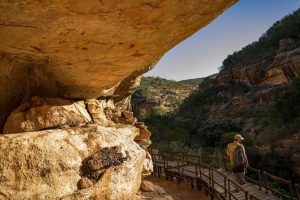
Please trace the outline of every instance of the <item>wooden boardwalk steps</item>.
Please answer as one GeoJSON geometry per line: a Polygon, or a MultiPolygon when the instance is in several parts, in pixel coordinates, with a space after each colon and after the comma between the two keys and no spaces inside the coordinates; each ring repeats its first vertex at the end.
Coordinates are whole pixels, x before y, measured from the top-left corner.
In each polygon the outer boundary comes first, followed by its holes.
{"type": "Polygon", "coordinates": [[[190,183],[192,188],[196,188],[203,191],[213,199],[228,200],[277,200],[281,199],[300,200],[300,185],[298,184],[293,185],[291,181],[288,181],[251,167],[248,168],[248,171],[251,175],[251,177],[246,177],[247,182],[242,186],[233,180],[235,180],[234,174],[226,171],[226,170],[213,167],[201,162],[201,156],[185,155],[184,153],[180,152],[173,153],[161,152],[151,149],[150,153],[152,157],[154,165],[154,175],[159,176],[164,175],[167,180],[175,180],[179,183],[183,181],[190,183]],[[271,187],[269,183],[272,183],[275,182],[285,188],[287,192],[280,192],[271,187]]]}

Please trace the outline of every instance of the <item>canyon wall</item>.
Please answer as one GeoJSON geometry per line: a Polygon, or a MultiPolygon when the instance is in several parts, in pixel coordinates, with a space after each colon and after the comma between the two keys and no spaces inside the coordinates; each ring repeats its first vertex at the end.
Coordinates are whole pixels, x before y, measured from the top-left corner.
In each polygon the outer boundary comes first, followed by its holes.
{"type": "MultiPolygon", "coordinates": [[[[280,94],[284,93],[287,89],[291,80],[300,75],[300,47],[290,50],[285,49],[285,46],[281,46],[276,55],[265,60],[259,61],[254,64],[252,64],[245,66],[240,66],[221,71],[216,80],[216,85],[229,85],[230,83],[241,84],[245,84],[249,89],[249,91],[239,96],[234,96],[226,97],[230,100],[221,105],[212,106],[210,111],[213,116],[226,116],[234,119],[239,123],[243,123],[246,130],[254,139],[257,132],[254,119],[259,113],[267,110],[274,102],[278,98],[280,94]],[[249,115],[241,115],[241,113],[246,113],[249,115]]],[[[284,39],[281,43],[285,41],[284,39]]]]}
{"type": "Polygon", "coordinates": [[[150,143],[150,133],[145,125],[137,121],[130,111],[130,97],[139,83],[139,76],[152,68],[162,55],[177,44],[210,22],[237,0],[215,0],[211,1],[201,0],[146,0],[138,1],[128,0],[124,1],[108,0],[67,0],[37,1],[31,0],[13,1],[5,0],[0,2],[0,94],[0,129],[4,134],[0,134],[0,199],[133,199],[139,188],[142,176],[151,173],[152,167],[151,159],[145,150],[150,143]]]}

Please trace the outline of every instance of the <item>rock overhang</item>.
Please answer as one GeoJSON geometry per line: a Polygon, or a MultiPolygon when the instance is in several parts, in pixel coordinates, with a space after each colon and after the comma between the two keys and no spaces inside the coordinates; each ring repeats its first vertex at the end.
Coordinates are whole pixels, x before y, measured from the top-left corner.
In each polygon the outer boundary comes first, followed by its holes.
{"type": "Polygon", "coordinates": [[[90,0],[84,1],[76,0],[72,1],[66,0],[38,1],[31,0],[13,1],[5,0],[0,2],[0,36],[2,40],[0,44],[0,67],[1,71],[0,92],[4,95],[0,99],[1,107],[0,128],[8,114],[22,102],[27,101],[30,97],[35,95],[57,97],[68,99],[82,99],[104,97],[115,97],[119,100],[130,94],[134,80],[140,75],[151,69],[165,52],[210,22],[237,0],[215,0],[211,1],[203,0],[145,0],[137,1],[129,0],[123,1],[109,0],[90,0]]]}

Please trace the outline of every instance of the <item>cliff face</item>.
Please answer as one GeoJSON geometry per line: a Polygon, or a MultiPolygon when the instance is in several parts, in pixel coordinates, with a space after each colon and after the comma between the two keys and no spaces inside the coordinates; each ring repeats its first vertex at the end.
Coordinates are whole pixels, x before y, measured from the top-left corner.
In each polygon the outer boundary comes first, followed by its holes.
{"type": "MultiPolygon", "coordinates": [[[[300,152],[299,148],[299,130],[294,130],[294,134],[290,135],[282,136],[280,140],[276,141],[265,138],[262,143],[261,129],[257,120],[260,115],[271,107],[279,96],[287,91],[291,81],[296,77],[300,75],[300,49],[299,47],[292,50],[287,50],[283,47],[281,47],[275,56],[248,66],[232,68],[221,71],[216,81],[218,85],[227,85],[233,82],[234,83],[238,84],[242,83],[247,85],[249,91],[241,95],[228,97],[228,101],[222,104],[211,105],[209,113],[210,117],[225,117],[233,119],[235,123],[239,124],[243,128],[243,132],[250,136],[253,140],[259,152],[263,155],[270,153],[276,153],[278,160],[274,159],[269,163],[275,163],[280,159],[279,157],[286,159],[285,163],[290,163],[289,167],[290,167],[299,175],[299,168],[300,164],[299,157],[300,152]]],[[[283,163],[278,163],[277,167],[283,166],[283,163]]],[[[284,39],[281,43],[284,43],[284,39]]]]}
{"type": "MultiPolygon", "coordinates": [[[[286,91],[291,80],[300,75],[300,49],[299,47],[292,50],[286,50],[284,46],[280,48],[275,56],[250,65],[223,70],[219,74],[216,80],[216,85],[227,85],[231,83],[239,84],[241,83],[247,85],[250,91],[239,96],[231,96],[227,102],[222,105],[211,106],[211,112],[213,116],[217,115],[220,116],[224,115],[230,117],[235,118],[237,122],[248,124],[245,129],[253,129],[246,132],[250,131],[253,137],[255,137],[256,127],[254,124],[254,117],[261,112],[266,110],[272,105],[279,95],[286,91]],[[242,115],[239,113],[247,113],[248,115],[242,115]]],[[[284,39],[281,43],[284,43],[284,39]]]]}
{"type": "Polygon", "coordinates": [[[150,133],[145,125],[137,121],[129,111],[130,105],[130,96],[139,83],[139,76],[151,68],[165,52],[190,35],[207,24],[237,0],[217,0],[208,2],[203,0],[174,1],[148,0],[138,1],[128,0],[124,1],[106,0],[71,1],[67,0],[41,1],[26,0],[18,1],[5,0],[0,2],[0,72],[0,128],[5,134],[0,134],[0,199],[58,199],[133,199],[140,185],[141,177],[150,173],[152,166],[151,159],[144,149],[150,144],[150,133]]]}
{"type": "Polygon", "coordinates": [[[284,51],[284,49],[280,49],[278,53],[273,57],[266,60],[261,61],[257,63],[242,67],[235,67],[235,68],[222,71],[217,78],[217,84],[227,84],[231,82],[239,82],[244,83],[251,86],[272,86],[281,85],[287,83],[300,74],[299,63],[300,65],[300,48],[297,48],[289,51],[284,51]]]}

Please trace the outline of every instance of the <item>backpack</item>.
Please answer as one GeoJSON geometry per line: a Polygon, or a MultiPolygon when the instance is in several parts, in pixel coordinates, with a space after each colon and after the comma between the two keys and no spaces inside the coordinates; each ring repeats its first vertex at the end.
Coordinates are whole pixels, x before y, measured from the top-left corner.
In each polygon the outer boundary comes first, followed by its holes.
{"type": "Polygon", "coordinates": [[[239,145],[235,148],[234,153],[234,164],[233,171],[236,173],[240,173],[244,171],[245,167],[246,159],[244,155],[243,149],[242,149],[241,145],[239,145]]]}

